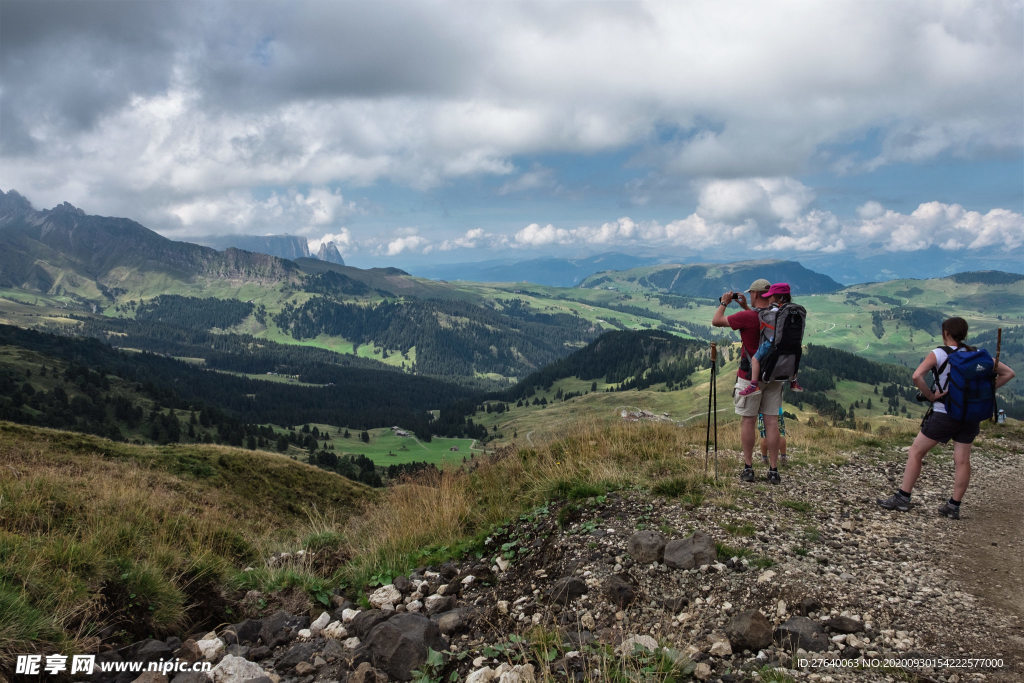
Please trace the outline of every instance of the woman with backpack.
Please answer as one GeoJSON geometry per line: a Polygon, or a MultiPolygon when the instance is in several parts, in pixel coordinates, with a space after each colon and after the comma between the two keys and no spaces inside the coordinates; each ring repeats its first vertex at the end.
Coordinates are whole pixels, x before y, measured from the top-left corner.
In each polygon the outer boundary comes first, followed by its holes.
{"type": "MultiPolygon", "coordinates": [[[[971,471],[970,458],[972,444],[979,432],[981,417],[966,410],[962,401],[950,402],[950,392],[960,393],[960,384],[950,385],[951,374],[954,374],[954,354],[975,353],[977,349],[964,344],[969,325],[962,317],[951,317],[942,323],[943,345],[930,352],[913,374],[913,380],[924,398],[933,404],[922,422],[921,428],[910,448],[900,489],[887,499],[878,499],[878,504],[885,509],[903,511],[909,510],[912,489],[920,474],[924,456],[939,443],[954,442],[954,479],[952,497],[938,508],[939,513],[950,518],[959,519],[962,498],[968,486],[971,471]],[[926,378],[930,374],[934,377],[930,387],[926,378]]],[[[992,382],[991,394],[1014,377],[1016,373],[1002,362],[994,363],[986,351],[979,353],[976,365],[985,369],[987,381],[992,382]]],[[[993,405],[988,402],[987,417],[991,417],[993,405]]]]}

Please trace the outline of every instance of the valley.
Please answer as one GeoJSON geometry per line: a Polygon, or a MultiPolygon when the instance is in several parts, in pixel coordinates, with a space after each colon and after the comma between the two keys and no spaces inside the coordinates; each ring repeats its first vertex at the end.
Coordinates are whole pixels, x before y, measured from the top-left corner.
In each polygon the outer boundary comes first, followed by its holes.
{"type": "MultiPolygon", "coordinates": [[[[624,679],[655,666],[667,680],[704,673],[777,680],[806,676],[777,637],[748,652],[720,644],[734,606],[768,613],[777,629],[801,616],[858,629],[823,646],[829,652],[926,653],[945,646],[942,614],[960,595],[979,600],[969,622],[1013,634],[1015,616],[954,565],[929,573],[944,588],[920,626],[875,600],[922,602],[932,587],[909,583],[876,595],[873,566],[894,580],[902,566],[882,553],[887,542],[926,568],[925,547],[897,540],[901,521],[878,512],[870,497],[892,488],[925,407],[914,399],[910,371],[935,344],[940,321],[955,313],[970,320],[972,341],[995,351],[998,328],[1002,361],[1024,368],[1024,275],[987,271],[844,286],[791,261],[658,265],[596,273],[572,288],[527,282],[432,282],[392,268],[369,269],[171,242],[129,220],[87,216],[70,205],[39,213],[7,194],[0,203],[0,472],[0,677],[16,653],[41,650],[88,651],[125,659],[149,647],[180,655],[200,641],[229,638],[223,623],[309,623],[322,613],[357,640],[336,641],[328,663],[315,635],[269,634],[233,651],[276,674],[301,680],[300,670],[348,677],[351,656],[388,668],[372,649],[371,628],[343,621],[357,611],[377,620],[377,591],[399,592],[408,618],[452,628],[446,652],[416,662],[422,675],[468,676],[473,662],[579,670],[584,680],[624,679]],[[807,391],[783,394],[790,460],[780,486],[740,485],[738,429],[730,398],[740,354],[736,333],[709,325],[717,296],[760,277],[789,281],[809,317],[799,378],[807,391]],[[628,538],[653,529],[665,535],[710,534],[714,552],[702,569],[682,570],[638,560],[628,538]],[[665,656],[613,650],[639,631],[658,632],[665,656]],[[577,598],[552,597],[582,566],[592,580],[577,598]],[[430,583],[442,570],[466,584],[453,596],[430,583]],[[710,344],[718,346],[717,403],[710,405],[710,344]],[[608,593],[625,585],[646,595],[646,606],[608,593]],[[420,598],[451,609],[430,614],[420,598]],[[707,596],[677,595],[676,583],[707,596]]],[[[983,426],[977,491],[993,490],[1016,471],[1024,397],[1017,381],[999,392],[1009,423],[983,426]]],[[[1007,544],[962,556],[973,573],[1013,562],[1020,539],[1001,526],[1007,544]]],[[[940,451],[922,482],[928,505],[952,475],[948,452],[940,451]]],[[[945,553],[958,536],[913,511],[909,528],[938,537],[945,553]]],[[[995,654],[1016,656],[1016,640],[987,632],[995,654]]]]}

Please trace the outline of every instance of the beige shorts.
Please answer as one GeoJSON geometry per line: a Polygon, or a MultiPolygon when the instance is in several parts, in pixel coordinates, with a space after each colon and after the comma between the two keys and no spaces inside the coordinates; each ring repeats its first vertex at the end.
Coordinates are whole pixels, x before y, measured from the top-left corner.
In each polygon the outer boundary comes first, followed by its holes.
{"type": "Polygon", "coordinates": [[[756,417],[759,413],[767,415],[777,415],[782,403],[783,381],[763,382],[759,384],[761,389],[760,393],[740,397],[739,392],[750,384],[749,380],[737,378],[733,394],[735,413],[745,417],[756,417]]]}

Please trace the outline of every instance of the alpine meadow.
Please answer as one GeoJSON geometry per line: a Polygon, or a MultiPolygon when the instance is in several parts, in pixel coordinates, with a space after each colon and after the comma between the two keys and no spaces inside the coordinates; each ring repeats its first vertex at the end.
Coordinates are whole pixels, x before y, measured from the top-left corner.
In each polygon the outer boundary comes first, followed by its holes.
{"type": "MultiPolygon", "coordinates": [[[[3,286],[0,292],[0,416],[3,420],[4,666],[31,652],[95,653],[99,661],[209,661],[224,671],[242,660],[283,678],[356,676],[363,663],[394,679],[460,679],[487,664],[543,679],[687,678],[711,671],[766,677],[802,675],[786,640],[793,619],[807,619],[832,646],[798,646],[900,652],[937,646],[941,630],[901,624],[898,610],[878,610],[871,593],[828,584],[828,576],[859,576],[847,544],[878,536],[890,521],[861,501],[867,488],[886,487],[924,411],[909,377],[915,363],[935,345],[936,329],[954,312],[971,320],[971,341],[994,350],[1011,367],[1024,359],[1024,275],[992,271],[844,286],[791,260],[662,265],[595,273],[575,287],[421,280],[397,269],[367,269],[170,241],[129,220],[97,218],[67,205],[39,212],[12,190],[2,196],[3,286]],[[800,377],[806,391],[784,395],[788,455],[783,488],[738,483],[739,428],[729,398],[740,355],[737,333],[709,325],[719,292],[742,289],[757,276],[787,283],[808,313],[800,377]],[[637,545],[652,535],[710,543],[710,554],[689,569],[637,545]],[[418,644],[407,658],[382,654],[378,620],[395,613],[415,614],[414,634],[388,635],[418,644]],[[773,644],[746,646],[740,622],[762,612],[778,619],[773,644]],[[633,632],[656,635],[653,650],[620,645],[633,632]],[[712,374],[710,344],[720,351],[712,374]]],[[[982,485],[995,486],[1021,444],[1024,400],[1012,384],[998,394],[1007,422],[983,427],[982,485]]],[[[938,470],[950,467],[949,453],[937,457],[938,470]]],[[[914,665],[891,667],[912,676],[914,665]]]]}

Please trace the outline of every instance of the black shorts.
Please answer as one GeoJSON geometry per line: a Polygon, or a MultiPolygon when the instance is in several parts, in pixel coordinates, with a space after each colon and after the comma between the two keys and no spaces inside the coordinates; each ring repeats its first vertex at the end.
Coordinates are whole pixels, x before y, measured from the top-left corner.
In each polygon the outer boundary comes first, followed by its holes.
{"type": "Polygon", "coordinates": [[[962,422],[951,419],[947,414],[939,412],[930,412],[923,420],[920,431],[928,438],[945,444],[951,439],[956,443],[971,444],[980,432],[979,422],[962,422]]]}

